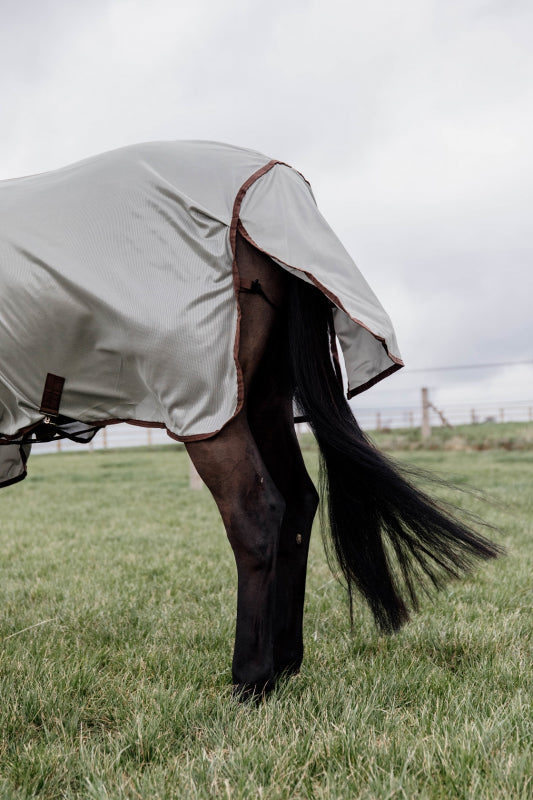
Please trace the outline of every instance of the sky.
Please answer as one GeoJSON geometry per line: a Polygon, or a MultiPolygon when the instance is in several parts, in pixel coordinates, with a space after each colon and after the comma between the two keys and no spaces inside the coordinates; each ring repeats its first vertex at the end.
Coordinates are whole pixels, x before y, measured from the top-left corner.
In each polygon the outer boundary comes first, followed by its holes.
{"type": "Polygon", "coordinates": [[[267,5],[250,0],[91,0],[90,4],[68,0],[0,0],[0,179],[54,169],[90,155],[135,142],[165,139],[211,139],[248,147],[292,164],[310,180],[320,209],[351,254],[393,320],[406,367],[355,400],[355,411],[419,405],[420,387],[428,385],[431,399],[439,408],[505,406],[514,402],[533,406],[533,242],[531,237],[533,198],[533,3],[525,0],[272,0],[267,5]],[[431,367],[512,363],[499,367],[420,372],[431,367]]]}

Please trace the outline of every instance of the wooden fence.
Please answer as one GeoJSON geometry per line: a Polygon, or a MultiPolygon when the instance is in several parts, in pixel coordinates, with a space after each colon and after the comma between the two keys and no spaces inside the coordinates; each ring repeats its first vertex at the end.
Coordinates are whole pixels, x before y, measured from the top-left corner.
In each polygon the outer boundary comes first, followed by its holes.
{"type": "MultiPolygon", "coordinates": [[[[439,408],[432,402],[429,391],[423,387],[419,406],[403,406],[369,409],[354,409],[360,426],[368,430],[381,430],[406,427],[422,427],[423,435],[428,436],[431,428],[441,425],[477,424],[488,422],[533,421],[533,401],[518,403],[456,404],[439,408]]],[[[87,450],[139,446],[149,446],[173,443],[164,430],[153,428],[144,428],[123,424],[116,424],[103,429],[89,445],[81,445],[62,440],[36,446],[33,452],[38,453],[77,450],[83,449],[87,450]]],[[[300,433],[307,429],[305,425],[299,425],[300,433]]]]}
{"type": "Polygon", "coordinates": [[[477,424],[491,422],[501,423],[506,422],[533,422],[533,401],[506,403],[499,402],[471,404],[452,404],[437,408],[431,400],[428,389],[424,387],[421,391],[420,406],[401,406],[376,409],[364,409],[356,410],[356,415],[360,425],[364,428],[381,430],[406,427],[421,427],[423,438],[428,438],[432,427],[443,425],[451,427],[464,424],[477,424]]]}

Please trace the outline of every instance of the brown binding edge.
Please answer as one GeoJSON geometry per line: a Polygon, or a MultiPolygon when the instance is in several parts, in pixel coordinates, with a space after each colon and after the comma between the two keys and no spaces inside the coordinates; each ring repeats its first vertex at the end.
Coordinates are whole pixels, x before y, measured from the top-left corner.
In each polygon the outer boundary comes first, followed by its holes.
{"type": "Polygon", "coordinates": [[[257,249],[282,264],[306,275],[310,282],[318,288],[335,306],[341,310],[354,322],[371,334],[377,341],[381,342],[384,347],[388,357],[393,363],[393,364],[365,383],[347,392],[347,398],[350,399],[354,396],[370,388],[382,380],[395,372],[405,366],[403,360],[389,351],[385,339],[375,333],[366,325],[361,321],[349,314],[340,299],[323,285],[312,275],[306,271],[285,262],[258,246],[246,230],[239,220],[238,227],[239,233],[253,246],[257,249]]]}
{"type": "Polygon", "coordinates": [[[239,218],[241,206],[245,195],[249,188],[260,178],[272,169],[275,165],[284,163],[277,160],[271,160],[251,175],[240,188],[235,198],[230,226],[230,244],[233,257],[232,266],[234,291],[237,307],[237,323],[234,347],[234,362],[236,367],[238,391],[236,408],[232,419],[240,412],[244,399],[244,382],[239,359],[239,352],[241,317],[241,311],[239,295],[240,279],[236,256],[236,247],[237,231],[242,228],[239,218]]]}

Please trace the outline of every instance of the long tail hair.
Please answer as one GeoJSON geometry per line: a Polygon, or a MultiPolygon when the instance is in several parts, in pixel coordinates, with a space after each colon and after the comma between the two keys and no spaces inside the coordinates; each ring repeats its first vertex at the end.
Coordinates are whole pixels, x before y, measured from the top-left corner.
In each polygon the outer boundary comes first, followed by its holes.
{"type": "Polygon", "coordinates": [[[476,560],[495,558],[502,552],[500,548],[457,519],[423,492],[414,486],[408,476],[410,471],[403,470],[377,450],[361,430],[346,399],[331,357],[330,336],[331,306],[320,290],[299,279],[288,280],[288,334],[291,367],[297,405],[306,416],[319,445],[321,457],[321,488],[322,504],[327,501],[330,541],[325,540],[328,557],[334,555],[347,584],[351,615],[353,590],[357,588],[367,601],[379,628],[388,632],[398,629],[408,620],[410,609],[418,609],[418,592],[441,587],[447,578],[456,577],[472,568],[476,560]]]}

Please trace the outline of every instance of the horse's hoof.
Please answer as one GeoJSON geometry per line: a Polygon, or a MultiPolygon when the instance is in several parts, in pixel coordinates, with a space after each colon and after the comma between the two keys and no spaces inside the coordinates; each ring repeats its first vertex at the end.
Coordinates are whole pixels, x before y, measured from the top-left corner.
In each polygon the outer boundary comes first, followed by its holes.
{"type": "Polygon", "coordinates": [[[285,663],[276,668],[275,671],[276,679],[287,679],[294,676],[300,674],[302,659],[298,658],[299,659],[292,660],[285,663]]]}
{"type": "Polygon", "coordinates": [[[253,703],[258,704],[265,699],[275,686],[275,680],[271,679],[262,684],[248,684],[244,683],[234,684],[232,690],[232,696],[240,703],[253,703]]]}

